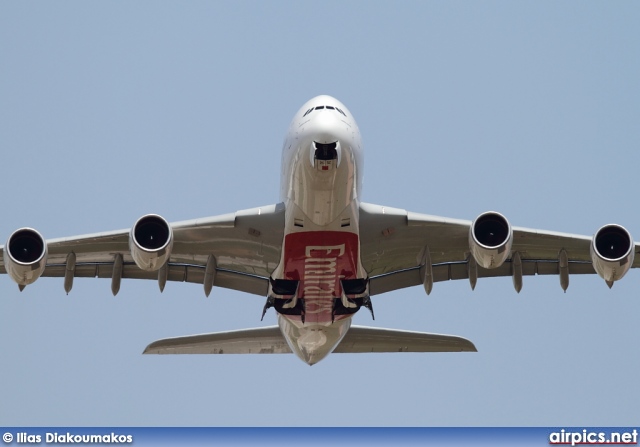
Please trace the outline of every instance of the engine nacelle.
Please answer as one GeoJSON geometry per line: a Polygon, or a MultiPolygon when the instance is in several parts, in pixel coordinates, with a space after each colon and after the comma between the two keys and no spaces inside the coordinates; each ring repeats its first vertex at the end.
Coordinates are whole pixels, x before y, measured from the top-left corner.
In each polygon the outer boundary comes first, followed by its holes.
{"type": "Polygon", "coordinates": [[[8,239],[4,249],[3,256],[5,268],[9,276],[22,287],[33,283],[41,276],[45,268],[47,259],[47,244],[43,237],[35,230],[31,228],[21,228],[12,233],[8,239]]]}
{"type": "Polygon", "coordinates": [[[136,221],[131,230],[129,240],[130,251],[133,258],[138,267],[146,271],[153,271],[158,270],[165,265],[170,256],[173,244],[173,234],[172,229],[168,222],[159,215],[150,214],[142,217],[136,221]]]}
{"type": "Polygon", "coordinates": [[[590,253],[594,269],[602,278],[609,282],[617,281],[623,277],[630,268],[634,260],[634,242],[629,232],[622,226],[614,224],[610,224],[602,227],[597,231],[592,240],[590,248],[590,253]]]}
{"type": "Polygon", "coordinates": [[[500,267],[510,255],[513,238],[513,231],[507,219],[499,213],[491,211],[483,213],[475,219],[470,228],[469,235],[469,245],[471,253],[478,265],[488,269],[500,267]]]}

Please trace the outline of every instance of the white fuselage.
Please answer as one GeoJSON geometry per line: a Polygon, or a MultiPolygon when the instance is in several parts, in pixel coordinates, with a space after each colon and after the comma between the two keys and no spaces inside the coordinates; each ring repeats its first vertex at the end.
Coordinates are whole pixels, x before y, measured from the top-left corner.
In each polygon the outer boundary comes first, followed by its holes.
{"type": "Polygon", "coordinates": [[[284,144],[282,158],[281,200],[285,203],[285,228],[281,262],[272,275],[273,279],[296,280],[299,285],[291,307],[299,300],[304,302],[304,315],[278,314],[279,326],[291,349],[305,362],[313,364],[332,352],[348,331],[353,314],[333,315],[334,301],[343,295],[341,281],[366,278],[366,273],[361,265],[358,226],[359,210],[358,206],[363,174],[363,155],[359,129],[350,112],[337,100],[329,96],[318,96],[305,103],[292,119],[284,144]]]}

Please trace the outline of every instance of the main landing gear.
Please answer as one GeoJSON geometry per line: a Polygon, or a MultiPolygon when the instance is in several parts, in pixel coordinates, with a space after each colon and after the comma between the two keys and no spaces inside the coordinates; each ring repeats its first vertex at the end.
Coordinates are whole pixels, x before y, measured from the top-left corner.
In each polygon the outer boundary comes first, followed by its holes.
{"type": "MultiPolygon", "coordinates": [[[[375,319],[372,303],[368,291],[368,281],[365,279],[356,279],[354,280],[341,280],[342,292],[340,297],[331,298],[332,302],[331,317],[333,323],[336,315],[347,315],[356,313],[362,307],[368,308],[374,321],[375,319]],[[348,297],[350,294],[352,298],[348,297]]],[[[290,298],[277,298],[273,296],[268,296],[262,311],[261,322],[269,308],[274,307],[277,312],[284,315],[299,315],[303,323],[305,322],[306,305],[305,298],[299,298],[299,281],[289,280],[271,280],[271,289],[275,295],[290,296],[290,298]]]]}

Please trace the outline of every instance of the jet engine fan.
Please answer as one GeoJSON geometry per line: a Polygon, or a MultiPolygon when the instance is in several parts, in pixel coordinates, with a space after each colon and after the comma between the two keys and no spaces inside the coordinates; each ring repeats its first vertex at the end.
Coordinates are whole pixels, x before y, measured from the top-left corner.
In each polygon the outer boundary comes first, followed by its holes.
{"type": "Polygon", "coordinates": [[[131,230],[129,240],[129,245],[132,257],[139,268],[146,271],[156,271],[166,264],[170,256],[173,244],[173,234],[172,229],[168,222],[159,215],[151,214],[142,217],[136,221],[131,230]]]}
{"type": "Polygon", "coordinates": [[[475,219],[470,228],[469,235],[469,245],[471,253],[478,265],[488,269],[500,267],[510,255],[513,237],[512,229],[507,219],[500,213],[489,211],[482,214],[475,219]]]}
{"type": "Polygon", "coordinates": [[[8,239],[3,254],[4,264],[7,272],[12,279],[21,286],[25,286],[33,283],[41,276],[45,268],[47,259],[47,244],[43,237],[35,230],[31,228],[23,228],[16,230],[8,239]]]}
{"type": "Polygon", "coordinates": [[[597,231],[592,240],[590,248],[590,253],[594,269],[605,281],[610,282],[616,281],[622,278],[630,268],[634,259],[634,243],[630,234],[624,227],[614,224],[610,224],[602,227],[597,231]]]}

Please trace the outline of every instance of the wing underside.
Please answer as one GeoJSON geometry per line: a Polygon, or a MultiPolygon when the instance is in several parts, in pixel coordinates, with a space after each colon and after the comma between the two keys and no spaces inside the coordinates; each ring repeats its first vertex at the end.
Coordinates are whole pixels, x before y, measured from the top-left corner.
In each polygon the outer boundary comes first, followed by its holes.
{"type": "MultiPolygon", "coordinates": [[[[172,223],[175,243],[164,272],[146,271],[138,268],[131,255],[129,245],[129,229],[47,241],[48,259],[42,277],[65,277],[65,291],[71,289],[73,278],[82,277],[112,278],[112,291],[117,294],[120,278],[159,280],[159,274],[166,275],[166,280],[204,284],[209,255],[214,255],[216,262],[214,285],[262,296],[267,296],[270,276],[280,262],[284,229],[284,204],[280,203],[218,216],[172,223]],[[71,268],[70,255],[74,255],[71,268]]],[[[469,279],[469,236],[470,221],[444,218],[410,212],[361,202],[359,224],[361,260],[370,280],[369,295],[377,295],[398,289],[423,284],[424,253],[428,246],[431,259],[433,282],[469,279]]],[[[590,256],[591,237],[514,227],[512,252],[518,252],[521,260],[517,273],[523,276],[560,274],[560,251],[566,252],[568,275],[595,273],[590,256]]],[[[477,268],[477,278],[514,275],[513,259],[509,258],[499,267],[492,269],[477,268]]],[[[640,267],[640,256],[636,256],[632,267],[640,267]]],[[[0,255],[0,273],[7,272],[0,255]]],[[[636,243],[634,250],[639,253],[640,246],[636,243]]]]}
{"type": "MultiPolygon", "coordinates": [[[[166,281],[186,282],[203,284],[209,255],[215,256],[216,264],[215,285],[262,296],[267,296],[269,275],[279,264],[284,228],[284,205],[280,203],[207,218],[171,223],[174,237],[173,249],[162,275],[166,274],[166,281]]],[[[146,271],[139,268],[133,260],[129,245],[129,229],[69,238],[47,240],[48,255],[43,277],[65,277],[65,288],[72,286],[73,278],[83,277],[112,278],[112,290],[117,294],[120,278],[159,280],[160,271],[146,271]]],[[[0,255],[0,273],[6,273],[6,269],[0,255]]]]}
{"type": "MultiPolygon", "coordinates": [[[[446,218],[409,212],[404,210],[365,203],[360,204],[360,218],[361,256],[363,265],[370,278],[370,294],[375,295],[406,287],[423,284],[425,251],[428,247],[432,264],[433,282],[469,279],[470,258],[469,235],[471,221],[446,218]]],[[[595,273],[590,254],[591,237],[571,234],[513,227],[513,242],[511,251],[519,254],[521,264],[518,268],[518,274],[524,276],[560,274],[561,253],[566,253],[568,275],[595,273]]],[[[505,276],[514,276],[514,264],[512,256],[497,268],[487,269],[477,266],[477,278],[505,276]]],[[[640,267],[640,256],[636,256],[632,268],[640,267]]],[[[640,252],[640,245],[636,244],[633,248],[636,253],[640,252]]]]}

